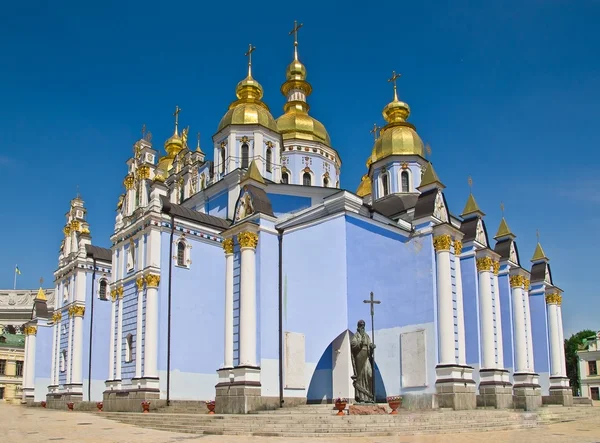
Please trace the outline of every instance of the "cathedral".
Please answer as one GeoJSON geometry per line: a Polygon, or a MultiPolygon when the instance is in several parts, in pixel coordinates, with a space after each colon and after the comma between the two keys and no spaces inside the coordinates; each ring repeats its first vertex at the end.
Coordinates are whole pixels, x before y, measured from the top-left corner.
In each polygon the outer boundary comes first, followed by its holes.
{"type": "Polygon", "coordinates": [[[78,195],[69,205],[56,271],[54,307],[38,299],[27,328],[24,399],[63,408],[66,402],[103,401],[106,411],[140,410],[140,401],[215,400],[217,413],[246,413],[256,410],[355,398],[350,342],[361,318],[376,347],[373,367],[377,400],[401,394],[405,407],[470,409],[480,406],[534,410],[543,403],[570,405],[573,401],[566,372],[561,308],[562,292],[553,282],[548,259],[538,241],[530,264],[520,256],[516,238],[503,216],[494,238],[489,237],[484,214],[471,192],[459,217],[447,206],[443,182],[426,156],[426,149],[410,118],[410,106],[398,98],[394,75],[392,100],[383,107],[384,127],[374,129],[375,141],[357,192],[340,188],[341,158],[324,125],[309,114],[308,98],[313,91],[298,55],[297,30],[294,26],[294,58],[286,69],[281,91],[286,100],[282,115],[275,119],[263,98],[263,86],[252,76],[252,45],[248,51],[248,73],[235,87],[236,96],[216,127],[210,161],[201,147],[188,145],[188,127],[180,129],[180,108],[175,109],[173,134],[164,142],[164,151],[153,143],[149,132],[133,144],[132,157],[128,160],[109,250],[93,245],[84,202],[78,195]],[[374,335],[371,331],[370,309],[375,309],[374,335]],[[380,304],[368,305],[371,292],[380,304]]]}

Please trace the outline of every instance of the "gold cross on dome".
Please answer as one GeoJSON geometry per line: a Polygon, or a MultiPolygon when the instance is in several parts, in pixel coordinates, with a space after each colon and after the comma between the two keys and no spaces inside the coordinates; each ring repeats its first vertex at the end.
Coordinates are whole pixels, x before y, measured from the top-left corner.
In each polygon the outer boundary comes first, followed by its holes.
{"type": "Polygon", "coordinates": [[[401,77],[401,74],[398,74],[394,71],[392,71],[392,77],[387,81],[393,83],[394,95],[394,100],[398,100],[397,93],[397,89],[396,82],[399,77],[401,77]]]}
{"type": "Polygon", "coordinates": [[[432,151],[431,147],[428,143],[425,147],[425,152],[427,157],[430,159],[432,151]]]}
{"type": "Polygon", "coordinates": [[[44,281],[43,277],[41,277],[39,281],[40,282],[40,286],[42,286],[44,281]]]}
{"type": "Polygon", "coordinates": [[[472,190],[473,181],[471,176],[469,176],[468,179],[468,183],[470,190],[471,192],[472,190]]]}
{"type": "Polygon", "coordinates": [[[378,132],[379,128],[380,129],[376,123],[374,123],[373,127],[370,131],[370,133],[374,135],[375,142],[377,140],[378,136],[377,132],[378,132]]]}
{"type": "Polygon", "coordinates": [[[249,78],[251,76],[252,56],[252,51],[253,53],[256,49],[257,48],[251,45],[253,44],[249,44],[249,48],[247,52],[245,54],[248,58],[248,74],[249,78]]]}
{"type": "Polygon", "coordinates": [[[146,133],[146,126],[144,123],[142,126],[142,137],[143,139],[146,133]]]}
{"type": "Polygon", "coordinates": [[[180,109],[177,105],[175,111],[173,115],[175,118],[175,128],[177,131],[178,123],[178,116],[181,111],[181,107],[180,109]]]}
{"type": "Polygon", "coordinates": [[[540,240],[540,236],[539,229],[536,229],[536,235],[538,244],[540,240]]]}
{"type": "Polygon", "coordinates": [[[504,217],[504,203],[502,202],[501,201],[500,206],[502,217],[504,217]]]}
{"type": "Polygon", "coordinates": [[[298,37],[297,39],[299,29],[304,25],[302,24],[298,24],[296,20],[294,22],[294,27],[289,33],[289,35],[294,35],[294,40],[295,60],[299,59],[298,58],[298,54],[297,50],[298,42],[298,37]]]}

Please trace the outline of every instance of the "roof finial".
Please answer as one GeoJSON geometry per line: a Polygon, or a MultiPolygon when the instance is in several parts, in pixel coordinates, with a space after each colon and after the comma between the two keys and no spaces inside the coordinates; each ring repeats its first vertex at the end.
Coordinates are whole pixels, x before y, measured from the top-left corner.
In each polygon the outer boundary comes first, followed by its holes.
{"type": "Polygon", "coordinates": [[[427,156],[428,158],[429,162],[430,161],[431,153],[432,155],[432,150],[430,144],[427,144],[425,147],[426,158],[427,156]]]}
{"type": "Polygon", "coordinates": [[[247,52],[245,54],[248,58],[248,77],[251,78],[251,74],[252,58],[252,53],[256,48],[257,47],[253,47],[252,44],[249,44],[249,48],[247,52]]]}
{"type": "Polygon", "coordinates": [[[471,176],[469,176],[468,179],[468,183],[470,190],[471,195],[472,193],[472,191],[473,181],[471,176]]]}
{"type": "Polygon", "coordinates": [[[174,134],[177,135],[178,135],[178,116],[181,111],[181,107],[180,109],[176,104],[176,108],[175,111],[173,115],[175,118],[175,130],[174,134]]]}
{"type": "Polygon", "coordinates": [[[392,73],[392,76],[389,80],[388,78],[388,82],[393,82],[394,97],[394,101],[398,101],[397,90],[396,81],[400,76],[401,78],[401,74],[397,74],[394,70],[392,73]]]}
{"type": "Polygon", "coordinates": [[[197,135],[197,146],[196,151],[201,151],[200,144],[200,132],[198,132],[197,135]]]}
{"type": "Polygon", "coordinates": [[[536,235],[538,244],[540,241],[540,236],[539,229],[536,229],[536,235]]]}
{"type": "Polygon", "coordinates": [[[40,277],[39,283],[40,281],[40,286],[42,286],[44,281],[43,277],[40,277]]]}
{"type": "Polygon", "coordinates": [[[377,140],[378,136],[378,130],[380,129],[378,125],[375,123],[374,122],[373,129],[370,130],[370,133],[374,135],[375,142],[377,140]]]}
{"type": "Polygon", "coordinates": [[[142,139],[144,139],[146,132],[146,127],[145,122],[142,126],[141,133],[142,131],[142,139]]]}
{"type": "Polygon", "coordinates": [[[297,34],[298,36],[298,31],[303,25],[302,23],[298,25],[297,21],[295,19],[294,24],[294,28],[289,32],[289,36],[290,35],[294,34],[294,59],[298,61],[298,41],[297,34]]]}
{"type": "Polygon", "coordinates": [[[503,201],[502,203],[501,201],[500,206],[502,217],[504,217],[504,209],[505,209],[503,201]]]}
{"type": "Polygon", "coordinates": [[[76,187],[76,198],[78,198],[78,199],[82,197],[80,197],[79,184],[77,184],[76,187]]]}

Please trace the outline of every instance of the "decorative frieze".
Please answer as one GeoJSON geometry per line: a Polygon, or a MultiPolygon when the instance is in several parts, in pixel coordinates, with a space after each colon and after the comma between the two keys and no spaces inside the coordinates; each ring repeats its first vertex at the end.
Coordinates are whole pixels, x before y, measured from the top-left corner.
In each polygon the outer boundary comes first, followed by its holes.
{"type": "Polygon", "coordinates": [[[224,240],[223,241],[223,248],[225,252],[225,254],[232,254],[234,250],[234,243],[233,238],[229,238],[224,240]]]}
{"type": "Polygon", "coordinates": [[[491,271],[493,265],[493,261],[492,258],[488,257],[481,257],[476,260],[476,264],[478,272],[487,272],[491,271]]]}
{"type": "Polygon", "coordinates": [[[513,287],[522,287],[524,284],[524,277],[520,275],[514,275],[510,277],[510,286],[513,287]]]}
{"type": "Polygon", "coordinates": [[[452,243],[452,240],[450,236],[451,235],[445,234],[435,237],[434,236],[433,242],[436,252],[445,251],[449,251],[452,243]]]}
{"type": "Polygon", "coordinates": [[[237,238],[239,243],[242,248],[256,248],[258,243],[258,234],[256,233],[246,231],[238,234],[237,238]]]}
{"type": "Polygon", "coordinates": [[[462,241],[458,240],[454,240],[453,244],[454,248],[454,251],[455,255],[460,255],[462,251],[462,241]]]}
{"type": "Polygon", "coordinates": [[[554,293],[550,294],[547,294],[545,297],[547,305],[548,304],[552,304],[561,305],[562,301],[562,296],[558,293],[554,293]]]}
{"type": "Polygon", "coordinates": [[[146,283],[149,288],[156,288],[159,286],[160,280],[160,275],[154,274],[149,274],[145,276],[146,282],[146,283]]]}

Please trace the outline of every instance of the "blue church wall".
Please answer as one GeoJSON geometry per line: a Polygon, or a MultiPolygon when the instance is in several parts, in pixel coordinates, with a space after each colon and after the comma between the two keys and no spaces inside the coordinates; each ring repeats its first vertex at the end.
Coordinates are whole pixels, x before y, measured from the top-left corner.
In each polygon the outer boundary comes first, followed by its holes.
{"type": "Polygon", "coordinates": [[[503,354],[504,368],[509,369],[514,368],[513,349],[514,349],[513,338],[513,316],[511,298],[511,292],[509,278],[509,273],[498,275],[498,282],[500,294],[501,315],[502,325],[503,354]]]}
{"type": "Polygon", "coordinates": [[[499,348],[501,345],[502,336],[501,323],[501,308],[502,307],[498,306],[499,302],[499,294],[497,294],[498,288],[496,287],[495,280],[492,273],[490,273],[490,282],[492,301],[493,322],[494,336],[494,341],[495,363],[499,365],[499,348]]]}
{"type": "Polygon", "coordinates": [[[123,291],[123,308],[122,331],[122,335],[119,339],[121,356],[121,378],[126,385],[135,375],[136,348],[137,332],[137,290],[135,280],[130,280],[124,284],[123,291]],[[130,333],[133,337],[133,344],[132,357],[131,361],[127,362],[126,357],[126,338],[130,333]]]}
{"type": "Polygon", "coordinates": [[[272,205],[273,212],[276,217],[295,212],[305,209],[311,206],[311,198],[309,197],[269,193],[267,195],[272,205]]]}
{"type": "Polygon", "coordinates": [[[229,191],[225,190],[221,193],[206,199],[205,207],[205,212],[211,215],[223,218],[227,218],[228,192],[229,191]]]}
{"type": "Polygon", "coordinates": [[[466,360],[467,364],[475,367],[479,367],[480,359],[480,349],[479,314],[478,291],[478,277],[476,269],[475,255],[464,257],[461,258],[461,271],[463,287],[464,322],[465,322],[466,360]]]}
{"type": "Polygon", "coordinates": [[[311,400],[332,399],[333,397],[333,380],[332,376],[333,364],[333,347],[331,343],[325,350],[316,365],[313,377],[311,379],[307,389],[307,398],[311,400]]]}
{"type": "MultiPolygon", "coordinates": [[[[67,372],[65,369],[64,371],[60,370],[61,355],[63,355],[63,351],[65,351],[68,359],[68,349],[69,327],[69,317],[67,311],[63,311],[62,314],[61,321],[59,329],[59,339],[60,337],[59,354],[57,363],[59,366],[59,384],[64,386],[67,382],[66,376],[67,372]]],[[[65,360],[65,366],[69,362],[65,360]]]]}
{"type": "MultiPolygon", "coordinates": [[[[457,282],[456,261],[460,259],[455,256],[453,252],[450,256],[451,276],[452,293],[453,319],[454,347],[454,356],[457,362],[459,357],[458,340],[458,320],[457,289],[457,282]]],[[[436,279],[436,287],[437,285],[437,277],[436,279]]],[[[436,318],[436,325],[437,323],[437,316],[436,318]]],[[[436,307],[437,309],[437,302],[436,307]]]]}
{"type": "Polygon", "coordinates": [[[529,299],[530,303],[530,313],[531,317],[532,333],[534,360],[535,371],[539,374],[544,373],[548,373],[550,369],[547,321],[546,305],[544,292],[534,294],[530,293],[529,299]]]}
{"type": "Polygon", "coordinates": [[[39,401],[46,400],[46,394],[48,391],[48,387],[51,383],[52,346],[52,336],[53,326],[46,326],[45,320],[40,320],[37,325],[35,360],[34,364],[35,368],[34,377],[34,395],[35,401],[39,401]]]}

